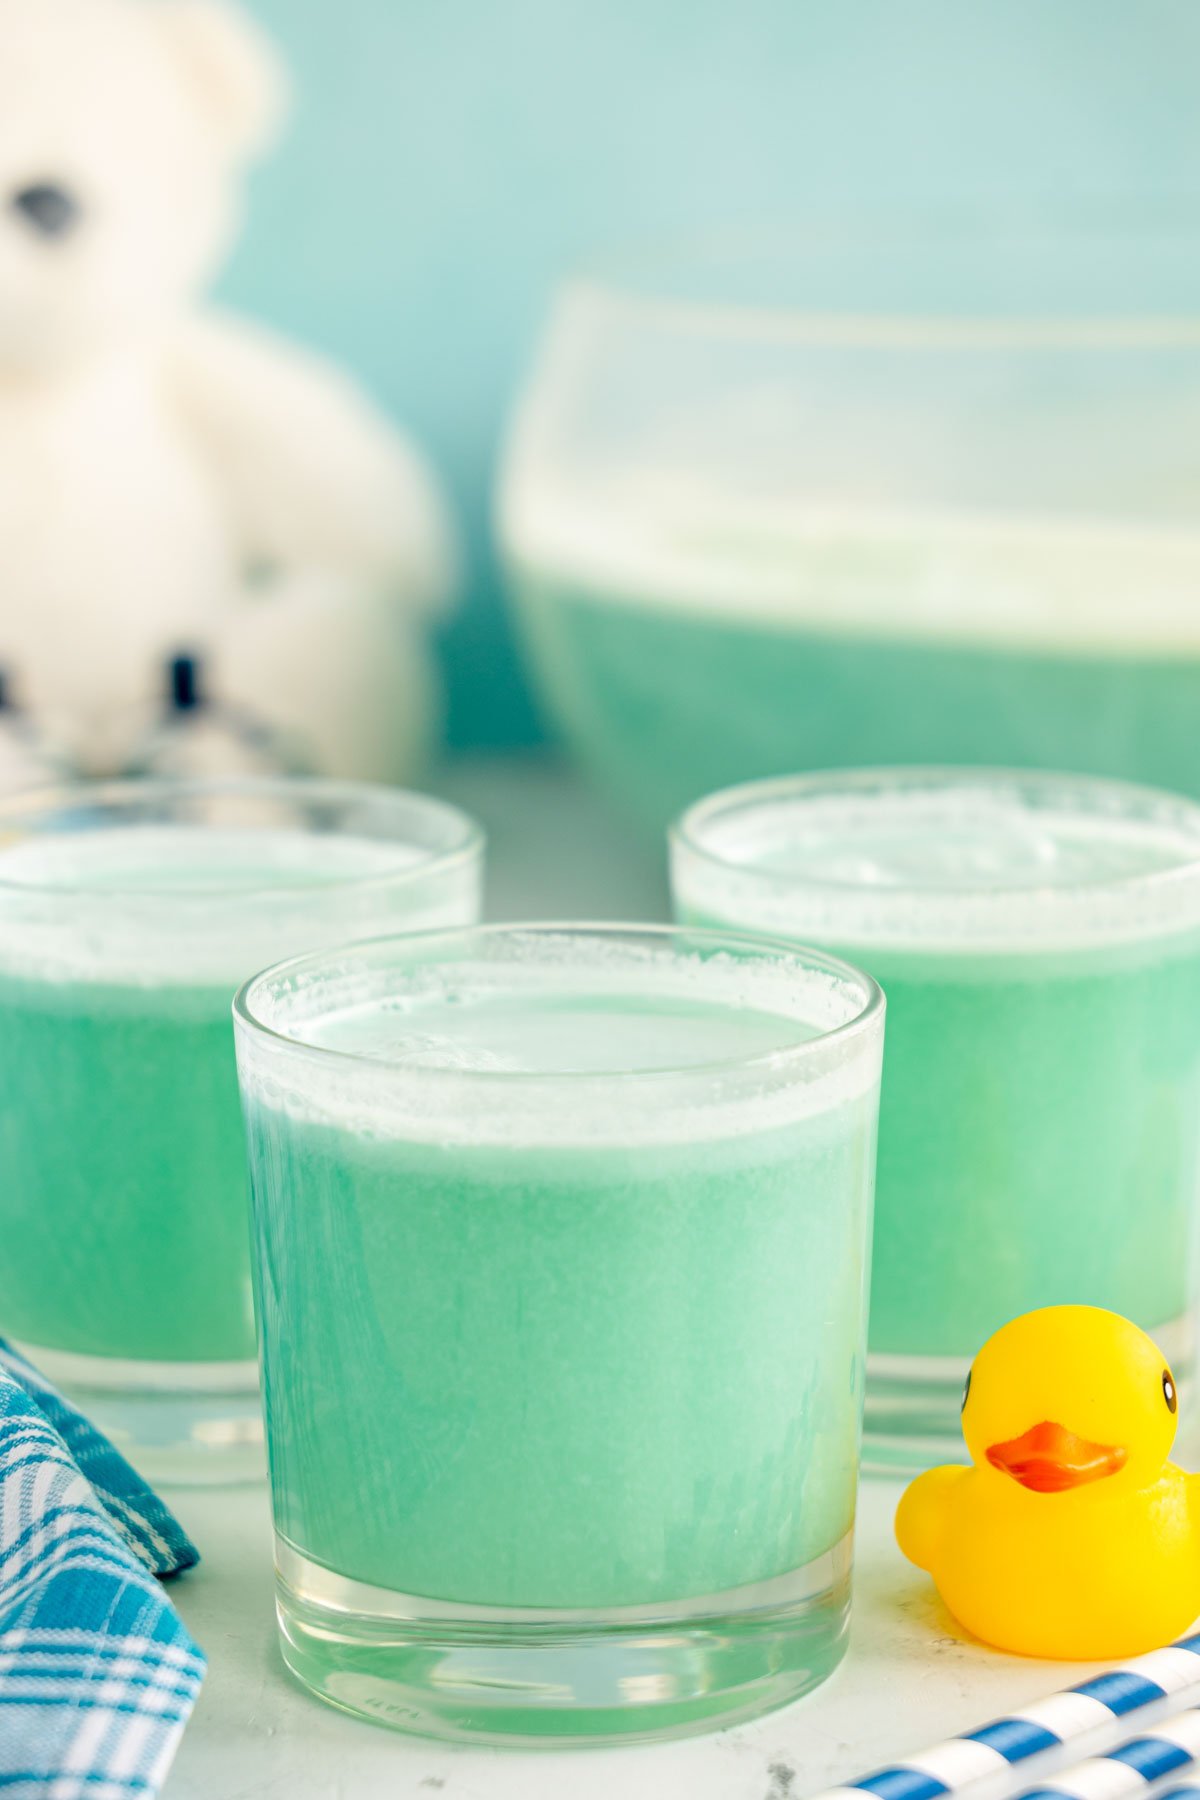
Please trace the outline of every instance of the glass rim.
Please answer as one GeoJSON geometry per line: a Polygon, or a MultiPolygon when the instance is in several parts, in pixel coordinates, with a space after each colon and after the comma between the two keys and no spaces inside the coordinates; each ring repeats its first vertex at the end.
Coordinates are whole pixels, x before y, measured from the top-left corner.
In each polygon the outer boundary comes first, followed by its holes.
{"type": "MultiPolygon", "coordinates": [[[[679,852],[717,873],[735,876],[772,894],[810,893],[830,901],[870,898],[883,909],[923,903],[970,906],[991,899],[1009,902],[1041,900],[1046,910],[1062,910],[1074,900],[1115,900],[1160,895],[1177,887],[1194,894],[1200,908],[1200,804],[1170,790],[1113,778],[1033,768],[928,764],[820,770],[736,784],[705,796],[685,809],[669,826],[668,841],[672,856],[679,852]],[[714,847],[709,828],[715,823],[775,802],[873,792],[898,793],[926,791],[932,795],[973,788],[1005,793],[1117,800],[1126,804],[1110,816],[1134,821],[1148,802],[1166,825],[1176,822],[1195,836],[1194,852],[1175,863],[1137,873],[1052,884],[1033,880],[990,889],[951,882],[878,886],[822,876],[816,872],[792,873],[733,858],[714,847]]],[[[1103,808],[1076,806],[1080,817],[1103,818],[1103,808]]],[[[922,943],[914,932],[904,942],[922,943]]]]}
{"type": "Polygon", "coordinates": [[[998,210],[980,217],[976,209],[935,208],[806,218],[721,231],[678,233],[672,240],[619,244],[583,257],[565,270],[556,291],[566,305],[582,302],[691,334],[771,339],[818,347],[898,349],[1128,349],[1200,347],[1200,273],[1195,305],[1121,306],[1095,311],[1068,304],[966,310],[956,305],[903,308],[895,305],[815,306],[796,300],[756,300],[703,293],[703,278],[717,269],[771,257],[854,251],[898,254],[936,248],[962,262],[970,252],[1047,250],[1062,257],[1065,249],[1132,250],[1149,245],[1193,250],[1200,266],[1200,229],[1183,209],[1149,217],[1084,209],[1056,209],[1033,218],[998,210]],[[685,291],[688,277],[698,280],[695,293],[685,291]]]}
{"type": "Polygon", "coordinates": [[[254,974],[239,987],[232,1001],[234,1021],[257,1039],[323,1065],[369,1070],[381,1076],[391,1073],[430,1087],[459,1086],[494,1094],[567,1085],[574,1092],[632,1084],[678,1084],[724,1076],[766,1074],[779,1078],[826,1058],[860,1036],[867,1038],[882,1020],[886,1006],[883,990],[869,973],[837,955],[783,938],[731,928],[693,928],[685,924],[539,919],[432,928],[414,932],[393,932],[288,957],[254,974]],[[481,941],[520,937],[573,938],[584,940],[683,940],[699,948],[746,950],[763,962],[784,962],[804,975],[828,975],[856,985],[863,1002],[851,1018],[781,1048],[699,1064],[641,1069],[587,1070],[501,1070],[430,1066],[309,1042],[278,1029],[255,1014],[254,991],[262,984],[344,965],[346,959],[443,943],[468,946],[481,941]]]}
{"type": "MultiPolygon", "coordinates": [[[[418,882],[482,857],[487,837],[481,824],[454,804],[416,790],[377,783],[307,775],[132,778],[128,777],[74,780],[31,789],[0,799],[0,851],[29,840],[33,832],[11,836],[23,822],[49,818],[85,804],[122,807],[180,798],[285,799],[335,805],[362,802],[419,815],[455,828],[445,847],[419,851],[416,859],[393,868],[329,879],[315,889],[312,884],[285,879],[205,887],[201,893],[180,889],[156,889],[119,882],[96,888],[84,882],[40,882],[5,878],[0,855],[0,896],[26,897],[44,902],[85,900],[103,906],[136,901],[139,907],[165,904],[177,909],[199,901],[206,906],[358,892],[418,882]]],[[[365,834],[382,845],[405,840],[365,834]]],[[[339,835],[337,831],[315,834],[300,826],[306,836],[339,835]]],[[[215,829],[185,824],[184,829],[215,829]]]]}

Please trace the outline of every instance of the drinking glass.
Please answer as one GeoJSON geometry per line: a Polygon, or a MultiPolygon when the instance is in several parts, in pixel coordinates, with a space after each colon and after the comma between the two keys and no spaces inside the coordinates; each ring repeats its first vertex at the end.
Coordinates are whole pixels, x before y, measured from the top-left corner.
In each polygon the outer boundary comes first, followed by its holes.
{"type": "Polygon", "coordinates": [[[215,1481],[263,1467],[249,1264],[245,1161],[230,1012],[233,993],[246,976],[278,954],[386,929],[467,922],[477,917],[483,839],[464,814],[419,795],[317,780],[116,783],[73,787],[7,802],[0,811],[0,1330],[14,1340],[151,1475],[215,1481]]]}
{"type": "Polygon", "coordinates": [[[1095,1304],[1127,1315],[1153,1335],[1186,1384],[1193,1357],[1196,1223],[1200,1198],[1200,807],[1168,794],[1095,779],[971,770],[894,770],[809,776],[727,791],[689,810],[672,836],[673,891],[680,917],[833,945],[871,970],[889,997],[888,1053],[882,1095],[867,1411],[867,1461],[912,1466],[962,1453],[958,1416],[963,1383],[974,1351],[1009,1317],[1059,1301],[1095,1304]]]}
{"type": "Polygon", "coordinates": [[[622,812],[659,834],[679,808],[726,784],[813,768],[868,764],[968,763],[1064,768],[1200,791],[1200,235],[1067,224],[1051,233],[955,222],[783,234],[598,265],[561,289],[516,412],[501,479],[498,531],[529,666],[551,721],[622,812]]]}
{"type": "Polygon", "coordinates": [[[294,1673],[325,1700],[400,1728],[460,1739],[636,1738],[685,1732],[781,1705],[823,1678],[841,1655],[847,1618],[883,1000],[871,979],[825,956],[724,935],[637,927],[531,926],[394,938],[288,962],[250,981],[236,1000],[238,1057],[247,1127],[283,1656],[294,1673]]]}

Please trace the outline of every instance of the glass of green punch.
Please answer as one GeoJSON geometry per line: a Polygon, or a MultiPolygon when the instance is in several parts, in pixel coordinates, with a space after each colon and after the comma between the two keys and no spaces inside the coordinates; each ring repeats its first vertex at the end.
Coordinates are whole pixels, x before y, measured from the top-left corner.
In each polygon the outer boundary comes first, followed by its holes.
{"type": "Polygon", "coordinates": [[[1157,1338],[1177,1369],[1191,1365],[1200,1166],[1200,807],[1150,789],[1082,777],[988,771],[902,769],[812,775],[727,790],[690,809],[672,834],[673,885],[677,914],[688,920],[784,935],[835,949],[870,970],[889,997],[888,1051],[882,1093],[865,1453],[868,1463],[912,1465],[961,1453],[958,1419],[963,1379],[976,1348],[1007,1318],[1055,1302],[1094,1303],[1128,1315],[1157,1338]]]}
{"type": "Polygon", "coordinates": [[[453,809],[419,796],[349,783],[283,780],[96,784],[7,802],[0,814],[0,1331],[35,1359],[150,1475],[212,1481],[262,1468],[249,1259],[245,1162],[229,1005],[240,981],[281,952],[399,927],[465,922],[477,916],[482,844],[474,824],[453,809]]]}
{"type": "Polygon", "coordinates": [[[395,1727],[459,1739],[626,1740],[687,1732],[782,1705],[828,1674],[844,1648],[863,1380],[865,1299],[883,1010],[874,982],[832,958],[728,935],[647,928],[537,926],[422,934],[296,959],[249,982],[236,1002],[239,1067],[247,1120],[283,1657],[322,1698],[395,1727]]]}

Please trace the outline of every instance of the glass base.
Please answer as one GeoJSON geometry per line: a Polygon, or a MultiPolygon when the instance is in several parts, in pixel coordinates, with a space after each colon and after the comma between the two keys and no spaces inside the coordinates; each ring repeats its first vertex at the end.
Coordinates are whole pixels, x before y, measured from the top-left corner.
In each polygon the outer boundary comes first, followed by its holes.
{"type": "Polygon", "coordinates": [[[19,1342],[17,1347],[115,1446],[151,1485],[210,1485],[261,1481],[265,1476],[265,1451],[256,1362],[164,1363],[86,1356],[19,1342]]]}
{"type": "Polygon", "coordinates": [[[731,1725],[785,1705],[824,1681],[845,1653],[853,1543],[849,1534],[832,1551],[782,1578],[714,1596],[656,1606],[602,1610],[516,1609],[477,1607],[433,1601],[341,1578],[276,1537],[277,1607],[284,1663],[302,1684],[331,1705],[400,1731],[452,1741],[550,1747],[596,1740],[614,1744],[666,1739],[731,1725]]]}
{"type": "MultiPolygon", "coordinates": [[[[908,1477],[943,1463],[969,1462],[961,1432],[962,1397],[971,1359],[872,1353],[868,1355],[862,1462],[862,1473],[879,1477],[908,1477]]],[[[1175,1372],[1180,1395],[1181,1422],[1189,1417],[1193,1395],[1194,1321],[1190,1313],[1150,1331],[1175,1372]]]]}

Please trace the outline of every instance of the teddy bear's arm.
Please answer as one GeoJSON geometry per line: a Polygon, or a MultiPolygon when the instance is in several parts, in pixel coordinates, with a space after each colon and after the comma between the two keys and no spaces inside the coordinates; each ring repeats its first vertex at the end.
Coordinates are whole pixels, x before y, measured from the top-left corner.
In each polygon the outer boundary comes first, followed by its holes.
{"type": "Polygon", "coordinates": [[[323,568],[399,589],[410,606],[438,606],[452,590],[454,572],[453,541],[439,497],[421,457],[338,368],[255,327],[215,312],[190,320],[167,348],[164,374],[173,408],[205,459],[220,490],[246,562],[286,568],[323,568]]]}

